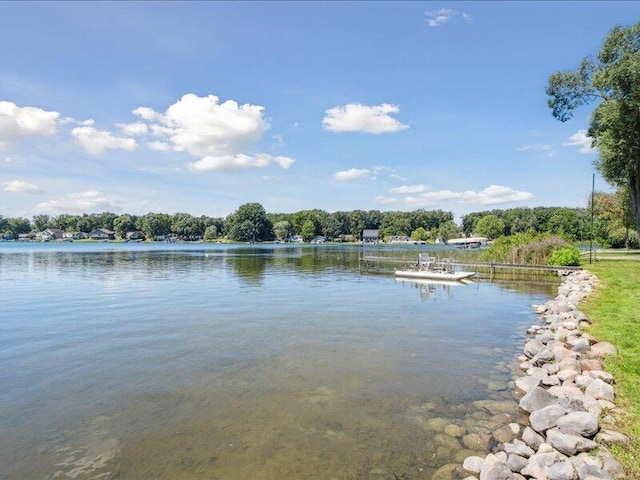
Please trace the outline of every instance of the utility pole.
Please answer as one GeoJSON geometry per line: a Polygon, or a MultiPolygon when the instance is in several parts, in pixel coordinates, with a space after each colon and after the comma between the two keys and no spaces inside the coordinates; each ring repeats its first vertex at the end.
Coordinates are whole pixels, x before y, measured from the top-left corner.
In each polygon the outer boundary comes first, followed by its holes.
{"type": "Polygon", "coordinates": [[[592,175],[592,181],[591,204],[591,219],[590,238],[590,242],[589,261],[590,265],[592,262],[593,240],[594,211],[594,202],[595,180],[595,172],[592,175]]]}

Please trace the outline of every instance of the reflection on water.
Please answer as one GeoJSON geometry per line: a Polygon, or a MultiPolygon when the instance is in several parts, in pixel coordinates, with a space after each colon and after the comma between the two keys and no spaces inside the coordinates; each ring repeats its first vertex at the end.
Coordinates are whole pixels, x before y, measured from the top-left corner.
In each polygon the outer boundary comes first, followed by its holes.
{"type": "Polygon", "coordinates": [[[554,287],[547,277],[528,282],[491,283],[482,278],[465,286],[397,282],[388,275],[361,275],[358,270],[358,249],[337,247],[111,246],[72,246],[0,250],[0,279],[4,309],[0,313],[0,429],[0,460],[4,478],[163,478],[268,479],[295,478],[340,479],[430,478],[437,469],[489,448],[488,432],[519,414],[509,386],[517,345],[532,320],[531,303],[541,303],[554,287]]]}

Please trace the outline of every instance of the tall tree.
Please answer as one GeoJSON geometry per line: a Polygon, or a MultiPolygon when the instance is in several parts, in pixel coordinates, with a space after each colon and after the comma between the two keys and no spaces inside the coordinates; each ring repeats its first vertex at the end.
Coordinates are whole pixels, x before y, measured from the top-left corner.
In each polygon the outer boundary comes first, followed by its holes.
{"type": "Polygon", "coordinates": [[[575,109],[592,101],[599,102],[592,114],[587,135],[592,138],[592,146],[598,149],[599,155],[596,166],[606,180],[615,185],[629,188],[632,201],[632,213],[636,230],[640,234],[640,22],[628,27],[615,26],[606,37],[597,57],[584,58],[576,70],[553,73],[550,78],[546,91],[549,96],[548,103],[554,117],[563,122],[572,118],[575,109]]]}

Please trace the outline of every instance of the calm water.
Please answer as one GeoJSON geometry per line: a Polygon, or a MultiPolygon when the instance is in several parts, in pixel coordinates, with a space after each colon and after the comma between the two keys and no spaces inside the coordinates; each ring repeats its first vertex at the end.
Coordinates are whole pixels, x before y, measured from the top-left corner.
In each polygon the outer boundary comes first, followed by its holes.
{"type": "Polygon", "coordinates": [[[358,269],[359,248],[264,246],[97,244],[0,244],[0,477],[6,479],[84,478],[339,479],[429,478],[440,466],[460,460],[473,450],[461,437],[443,435],[443,424],[457,425],[472,434],[496,425],[498,414],[478,407],[480,400],[510,405],[512,391],[503,387],[511,379],[510,368],[526,329],[534,317],[529,305],[542,302],[556,289],[553,281],[493,283],[482,279],[469,286],[437,286],[395,281],[390,275],[361,275],[358,269]]]}

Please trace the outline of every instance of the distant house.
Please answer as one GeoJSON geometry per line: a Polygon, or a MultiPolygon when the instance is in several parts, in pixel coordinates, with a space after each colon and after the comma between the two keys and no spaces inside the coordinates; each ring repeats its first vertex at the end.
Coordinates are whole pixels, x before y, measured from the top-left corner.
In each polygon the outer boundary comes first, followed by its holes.
{"type": "Polygon", "coordinates": [[[362,235],[362,242],[365,243],[378,243],[379,239],[379,230],[377,229],[364,229],[362,235]]]}
{"type": "Polygon", "coordinates": [[[142,232],[138,231],[132,231],[126,233],[126,238],[129,240],[143,240],[146,238],[144,234],[142,232]]]}
{"type": "Polygon", "coordinates": [[[326,241],[326,237],[324,236],[315,236],[311,241],[312,244],[316,244],[325,243],[326,241]]]}
{"type": "Polygon", "coordinates": [[[89,237],[90,238],[94,240],[114,240],[115,238],[115,232],[112,231],[107,229],[97,229],[90,232],[89,237]]]}
{"type": "Polygon", "coordinates": [[[459,248],[477,248],[481,246],[486,245],[489,241],[489,239],[485,237],[469,237],[465,238],[458,238],[450,239],[445,242],[447,245],[451,245],[455,246],[459,248]]]}
{"type": "Polygon", "coordinates": [[[410,238],[408,236],[404,235],[392,235],[384,238],[387,243],[408,243],[410,242],[410,238]]]}
{"type": "Polygon", "coordinates": [[[43,240],[46,238],[50,240],[55,240],[64,238],[63,237],[64,233],[61,229],[53,228],[49,228],[47,229],[46,229],[42,232],[41,236],[43,240]]]}
{"type": "Polygon", "coordinates": [[[75,240],[88,239],[90,235],[84,232],[65,232],[62,237],[63,239],[68,240],[75,240]]]}
{"type": "Polygon", "coordinates": [[[345,242],[354,242],[355,240],[355,239],[354,235],[348,234],[341,234],[339,237],[340,241],[345,242]]]}
{"type": "Polygon", "coordinates": [[[302,236],[300,235],[295,235],[290,238],[290,242],[293,243],[303,243],[304,241],[302,236]]]}

